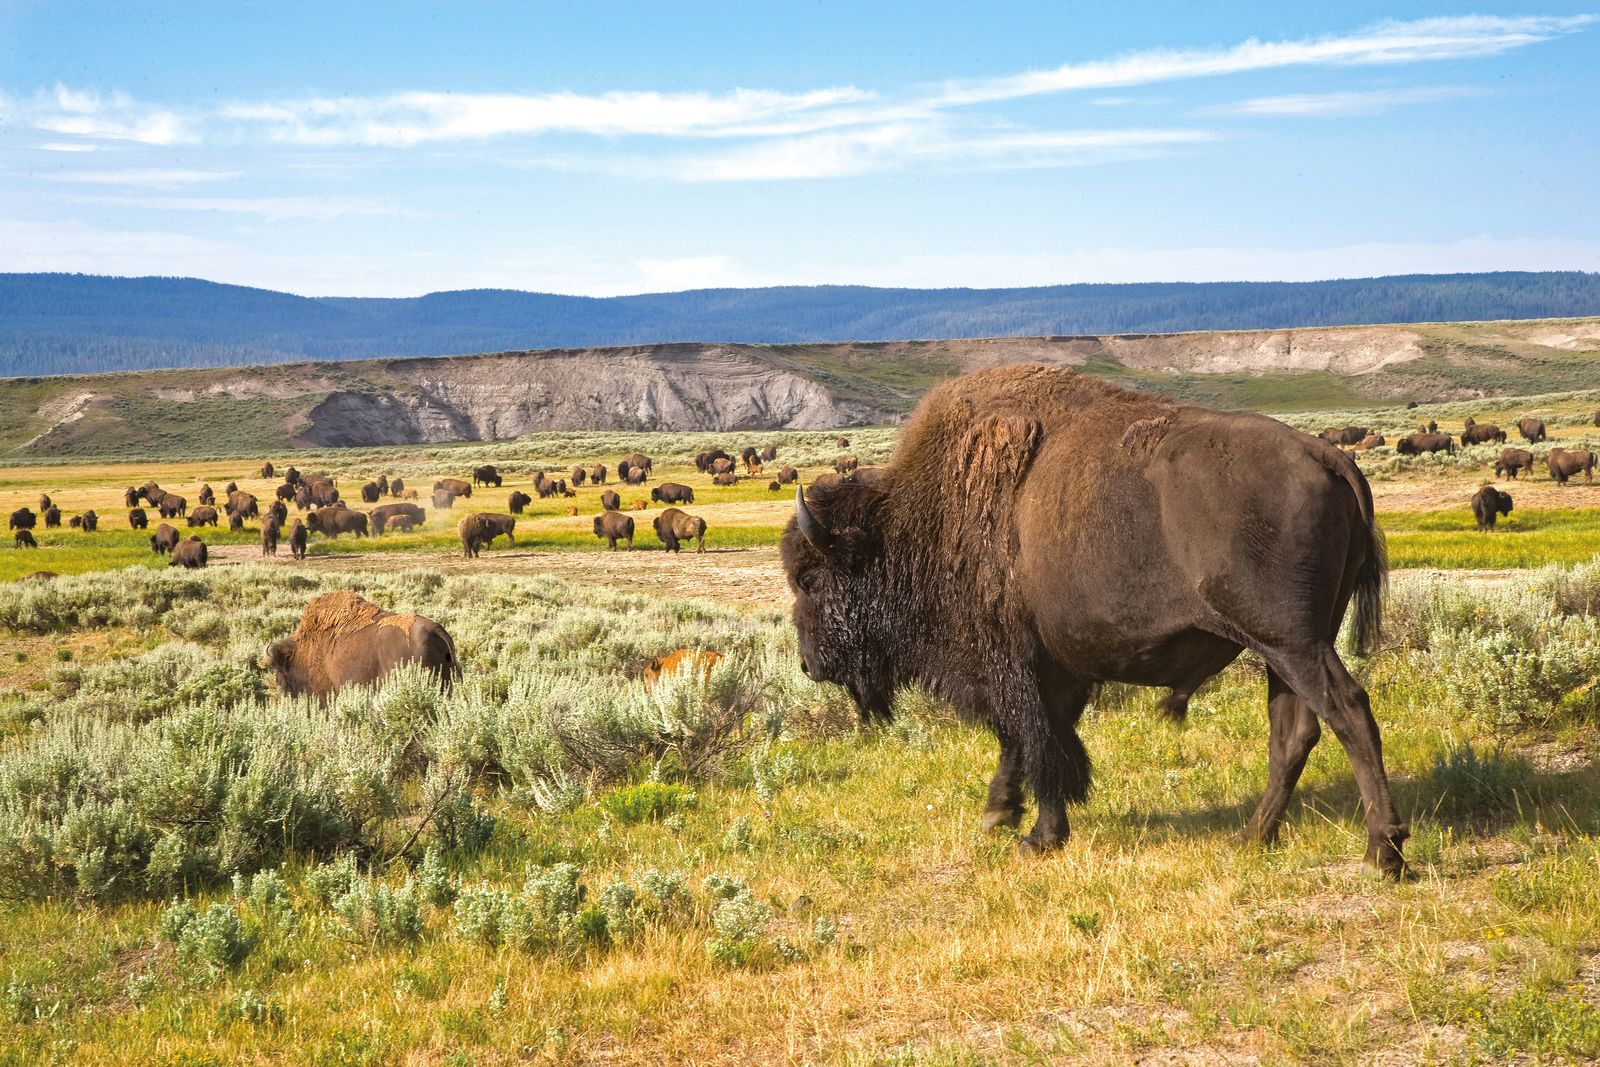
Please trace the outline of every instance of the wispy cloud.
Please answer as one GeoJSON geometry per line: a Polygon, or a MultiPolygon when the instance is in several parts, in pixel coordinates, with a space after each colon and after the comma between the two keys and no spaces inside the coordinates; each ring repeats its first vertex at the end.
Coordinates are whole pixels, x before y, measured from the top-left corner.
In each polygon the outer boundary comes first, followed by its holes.
{"type": "Polygon", "coordinates": [[[0,93],[0,122],[13,122],[51,133],[101,140],[127,141],[162,146],[194,141],[199,136],[191,121],[174,110],[141,102],[123,92],[105,93],[75,90],[58,84],[53,90],[37,92],[28,98],[18,98],[0,93]]]}
{"type": "Polygon", "coordinates": [[[76,184],[98,184],[150,188],[170,188],[225,180],[239,176],[238,172],[188,169],[135,168],[97,171],[70,171],[53,175],[51,180],[76,184]]]}
{"type": "Polygon", "coordinates": [[[1321,118],[1354,117],[1380,114],[1400,106],[1486,95],[1486,90],[1469,87],[1439,87],[1432,88],[1334,92],[1315,94],[1295,94],[1254,98],[1198,109],[1194,114],[1216,116],[1312,117],[1321,118]]]}
{"type": "Polygon", "coordinates": [[[421,217],[414,211],[367,199],[307,196],[231,197],[135,196],[70,195],[56,197],[59,202],[97,205],[150,210],[250,215],[272,220],[322,220],[359,217],[421,217]]]}
{"type": "Polygon", "coordinates": [[[35,146],[40,150],[53,152],[68,153],[90,153],[98,150],[98,146],[92,142],[46,142],[35,146]]]}

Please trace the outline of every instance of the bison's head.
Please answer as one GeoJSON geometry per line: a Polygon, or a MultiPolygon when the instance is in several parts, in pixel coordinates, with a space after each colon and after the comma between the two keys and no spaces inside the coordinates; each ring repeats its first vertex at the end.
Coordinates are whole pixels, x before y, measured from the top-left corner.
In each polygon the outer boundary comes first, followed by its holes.
{"type": "Polygon", "coordinates": [[[268,646],[262,667],[273,670],[280,690],[287,695],[298,695],[304,691],[304,671],[297,669],[295,662],[295,653],[298,642],[293,638],[283,638],[268,646]]]}
{"type": "Polygon", "coordinates": [[[895,683],[886,652],[885,627],[903,624],[900,606],[885,602],[884,547],[877,514],[885,496],[878,487],[863,482],[827,487],[817,496],[815,510],[808,503],[803,489],[796,489],[796,514],[782,537],[781,552],[787,577],[795,597],[794,614],[803,674],[812,680],[842,685],[855,701],[863,721],[889,720],[895,683]]]}

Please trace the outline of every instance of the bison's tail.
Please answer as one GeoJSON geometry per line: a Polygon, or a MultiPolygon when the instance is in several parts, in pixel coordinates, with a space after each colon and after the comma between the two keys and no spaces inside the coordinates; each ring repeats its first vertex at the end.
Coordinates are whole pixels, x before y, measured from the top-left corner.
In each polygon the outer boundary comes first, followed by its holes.
{"type": "Polygon", "coordinates": [[[1352,632],[1355,652],[1364,655],[1376,648],[1381,636],[1383,600],[1388,581],[1388,559],[1385,537],[1377,525],[1370,487],[1354,462],[1350,461],[1346,477],[1358,500],[1367,539],[1365,557],[1358,572],[1354,594],[1355,610],[1352,632]]]}

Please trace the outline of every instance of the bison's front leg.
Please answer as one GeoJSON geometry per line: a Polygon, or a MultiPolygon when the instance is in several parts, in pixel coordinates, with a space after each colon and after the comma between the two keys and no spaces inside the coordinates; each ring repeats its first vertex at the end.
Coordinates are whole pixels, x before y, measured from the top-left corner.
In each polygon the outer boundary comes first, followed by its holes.
{"type": "Polygon", "coordinates": [[[1032,702],[1021,700],[1017,720],[1023,740],[1023,761],[1038,807],[1036,822],[1020,846],[1024,852],[1041,852],[1060,847],[1070,834],[1065,804],[1087,800],[1091,769],[1089,757],[1075,731],[1091,691],[1089,685],[1067,677],[1051,677],[1032,702]]]}
{"type": "Polygon", "coordinates": [[[1022,763],[1022,747],[1006,733],[1000,733],[998,737],[1000,750],[997,769],[990,783],[987,801],[980,827],[987,832],[1000,827],[1016,828],[1020,823],[1023,812],[1022,763]]]}

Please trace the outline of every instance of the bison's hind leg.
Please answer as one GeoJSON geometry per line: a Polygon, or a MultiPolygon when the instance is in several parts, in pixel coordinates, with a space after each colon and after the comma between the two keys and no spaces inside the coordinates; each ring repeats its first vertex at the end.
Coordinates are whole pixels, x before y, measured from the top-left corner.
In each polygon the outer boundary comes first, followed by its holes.
{"type": "Polygon", "coordinates": [[[1020,825],[1023,812],[1023,771],[1022,746],[1005,733],[998,733],[999,755],[998,766],[989,786],[987,802],[982,816],[981,827],[985,832],[1004,827],[1014,829],[1020,825]]]}

